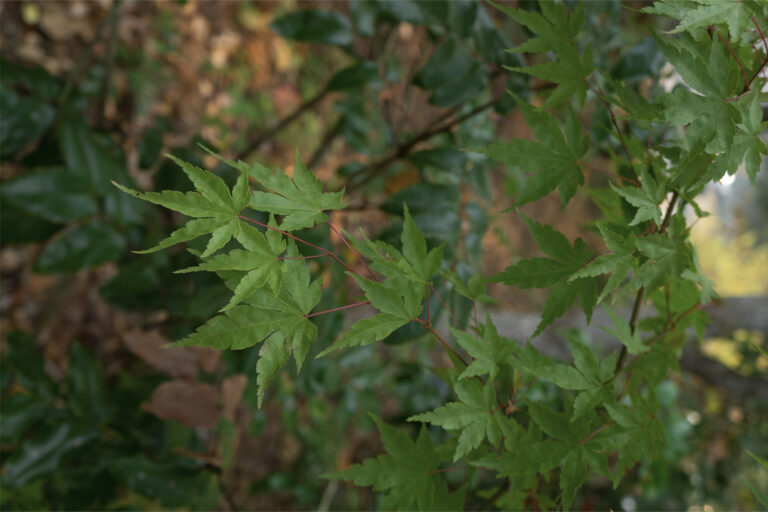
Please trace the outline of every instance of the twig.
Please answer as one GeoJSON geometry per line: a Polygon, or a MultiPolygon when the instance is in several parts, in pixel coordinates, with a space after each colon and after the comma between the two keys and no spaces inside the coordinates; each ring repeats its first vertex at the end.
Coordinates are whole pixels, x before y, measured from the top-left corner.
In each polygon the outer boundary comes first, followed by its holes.
{"type": "Polygon", "coordinates": [[[370,304],[370,301],[364,301],[360,302],[349,304],[342,306],[308,314],[304,315],[305,318],[308,318],[320,315],[338,311],[349,309],[363,305],[366,305],[370,304]]]}
{"type": "Polygon", "coordinates": [[[119,6],[119,2],[115,2],[106,16],[102,19],[97,28],[96,34],[85,50],[78,59],[67,77],[64,87],[56,99],[56,104],[60,106],[64,104],[73,87],[79,80],[85,70],[87,65],[90,61],[94,51],[95,46],[102,40],[107,25],[116,14],[119,6]]]}
{"type": "Polygon", "coordinates": [[[750,82],[748,80],[746,72],[742,63],[738,57],[734,52],[729,44],[722,35],[719,30],[715,30],[710,24],[709,29],[716,32],[719,38],[723,43],[736,61],[742,73],[744,81],[744,87],[743,91],[748,91],[750,86],[750,82]]]}
{"type": "Polygon", "coordinates": [[[430,286],[440,302],[448,313],[451,318],[457,327],[460,328],[462,327],[452,312],[434,286],[430,286]]]}
{"type": "Polygon", "coordinates": [[[378,277],[376,276],[360,254],[356,249],[354,249],[344,236],[342,232],[335,226],[329,221],[327,222],[331,230],[339,236],[344,243],[356,257],[363,265],[366,269],[370,276],[374,281],[379,281],[378,277]]]}
{"type": "MultiPolygon", "coordinates": [[[[100,85],[98,96],[96,115],[96,126],[103,126],[105,118],[105,111],[106,101],[113,72],[118,40],[118,27],[120,19],[120,12],[118,8],[110,20],[110,37],[108,42],[106,60],[106,69],[100,85]]],[[[122,0],[118,0],[114,3],[118,6],[121,4],[122,0]]]]}
{"type": "Polygon", "coordinates": [[[588,163],[580,161],[577,161],[577,165],[578,164],[583,166],[594,170],[600,172],[609,176],[623,180],[639,188],[641,185],[640,183],[634,180],[625,177],[610,171],[588,163]]]}
{"type": "Polygon", "coordinates": [[[591,433],[586,437],[578,442],[581,444],[585,443],[591,439],[600,432],[606,428],[614,423],[614,421],[609,421],[591,433]]]}
{"type": "Polygon", "coordinates": [[[365,175],[363,179],[348,186],[347,189],[350,193],[366,184],[386,169],[388,165],[408,155],[417,144],[438,134],[449,130],[455,126],[471,118],[493,106],[499,98],[495,98],[456,118],[448,121],[437,127],[429,128],[405,142],[397,145],[391,154],[381,159],[370,163],[358,171],[356,174],[365,175]]]}
{"type": "Polygon", "coordinates": [[[441,344],[453,355],[466,366],[468,366],[468,364],[458,352],[436,331],[432,325],[419,318],[415,318],[414,321],[420,324],[430,331],[441,344]]]}
{"type": "Polygon", "coordinates": [[[245,160],[250,154],[256,150],[265,142],[273,137],[280,131],[318,103],[328,94],[329,90],[325,87],[311,98],[303,103],[292,112],[251,139],[246,148],[236,155],[235,160],[245,160]]]}
{"type": "Polygon", "coordinates": [[[600,94],[596,91],[589,82],[585,78],[585,81],[590,89],[600,101],[601,101],[608,111],[613,125],[617,132],[618,137],[623,149],[629,165],[632,172],[635,177],[635,181],[639,183],[640,179],[634,167],[629,150],[622,132],[618,124],[616,117],[611,108],[610,104],[605,97],[605,93],[599,84],[597,82],[596,84],[600,94]]]}
{"type": "Polygon", "coordinates": [[[753,23],[756,27],[759,33],[764,45],[766,51],[766,55],[763,61],[749,81],[749,86],[753,82],[768,62],[768,42],[762,30],[756,20],[754,16],[752,16],[751,19],[753,23]]]}
{"type": "Polygon", "coordinates": [[[307,167],[312,168],[316,167],[332,144],[334,139],[339,135],[341,126],[341,120],[337,120],[331,128],[331,129],[327,131],[308,161],[307,167]]]}

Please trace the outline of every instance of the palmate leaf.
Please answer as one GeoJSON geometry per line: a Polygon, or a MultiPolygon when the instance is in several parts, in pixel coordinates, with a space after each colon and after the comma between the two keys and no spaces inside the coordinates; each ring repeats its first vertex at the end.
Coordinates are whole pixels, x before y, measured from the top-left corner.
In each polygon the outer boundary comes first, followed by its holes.
{"type": "Polygon", "coordinates": [[[328,218],[324,211],[344,208],[346,204],[342,199],[344,191],[325,194],[322,190],[322,184],[302,163],[297,152],[292,178],[280,171],[272,170],[259,164],[254,164],[247,167],[248,172],[259,184],[272,192],[255,191],[252,195],[249,206],[254,209],[284,216],[279,228],[284,231],[293,231],[312,227],[318,223],[325,222],[328,218]]]}
{"type": "Polygon", "coordinates": [[[572,111],[565,125],[565,132],[561,129],[557,120],[547,113],[535,108],[513,94],[514,98],[538,140],[514,139],[509,142],[494,144],[477,151],[492,159],[500,161],[511,167],[515,167],[535,173],[526,182],[516,202],[518,206],[537,200],[558,188],[563,208],[573,196],[578,186],[584,184],[584,177],[578,162],[588,149],[588,139],[582,136],[579,123],[572,111]]]}
{"type": "Polygon", "coordinates": [[[722,23],[727,25],[731,38],[740,38],[747,32],[747,28],[751,25],[750,18],[754,16],[761,17],[763,10],[757,1],[751,0],[736,2],[717,0],[694,0],[690,2],[681,2],[677,0],[663,0],[655,2],[653,6],[644,8],[644,12],[672,17],[681,22],[669,33],[678,33],[722,23]]]}
{"type": "Polygon", "coordinates": [[[574,410],[571,422],[575,420],[604,400],[612,398],[613,387],[610,383],[616,363],[616,353],[611,354],[608,358],[599,360],[592,350],[587,347],[572,336],[568,336],[574,358],[574,366],[557,363],[541,355],[529,342],[524,349],[517,349],[511,360],[513,366],[528,374],[551,382],[563,389],[579,391],[574,402],[574,410]]]}
{"type": "Polygon", "coordinates": [[[562,496],[562,505],[564,510],[568,510],[573,500],[576,491],[584,482],[589,474],[590,469],[610,479],[612,475],[608,465],[608,458],[610,451],[604,448],[599,434],[587,439],[593,430],[593,423],[589,421],[571,421],[566,413],[558,413],[548,408],[530,401],[526,400],[532,418],[539,426],[543,432],[555,440],[548,448],[549,453],[558,453],[563,465],[560,474],[560,485],[562,496]]]}
{"type": "Polygon", "coordinates": [[[467,351],[474,360],[464,370],[458,378],[463,379],[480,375],[487,375],[493,380],[498,373],[501,365],[506,364],[514,349],[514,342],[499,336],[495,326],[490,319],[490,314],[487,314],[486,321],[483,332],[483,338],[481,339],[453,328],[450,329],[460,346],[467,351]]]}
{"type": "Polygon", "coordinates": [[[618,287],[624,280],[630,268],[635,260],[632,254],[636,247],[635,237],[631,233],[625,238],[614,232],[604,223],[599,223],[597,226],[608,248],[614,252],[597,257],[590,263],[569,277],[569,281],[585,277],[592,277],[608,273],[612,273],[597,300],[597,304],[601,302],[607,295],[618,287]]]}
{"type": "MultiPolygon", "coordinates": [[[[283,282],[278,294],[271,294],[263,289],[256,289],[243,304],[236,306],[210,320],[185,339],[175,344],[179,346],[199,346],[217,349],[240,349],[247,348],[267,339],[261,350],[257,368],[258,399],[260,407],[267,384],[286,362],[289,354],[292,353],[299,371],[309,349],[309,343],[317,338],[317,327],[306,317],[320,300],[321,284],[319,280],[311,281],[308,267],[299,260],[286,260],[283,282]]],[[[298,251],[291,240],[287,253],[289,257],[297,257],[298,251]]]]}
{"type": "Polygon", "coordinates": [[[679,40],[653,34],[659,48],[670,63],[674,66],[684,81],[694,91],[678,88],[671,93],[662,95],[657,100],[664,109],[665,121],[674,126],[688,126],[685,136],[686,146],[691,147],[700,141],[705,144],[706,153],[715,154],[727,150],[733,141],[736,126],[741,118],[738,108],[728,99],[738,94],[743,86],[738,66],[731,57],[725,45],[717,38],[713,38],[708,52],[696,45],[696,52],[691,51],[690,37],[686,36],[679,40]]]}
{"type": "Polygon", "coordinates": [[[582,30],[585,13],[583,6],[579,5],[569,17],[563,5],[555,2],[540,2],[541,14],[533,11],[497,6],[501,10],[536,34],[536,38],[530,38],[512,51],[519,52],[534,52],[541,53],[553,51],[557,53],[557,61],[540,63],[524,67],[509,67],[508,69],[532,75],[559,84],[545,103],[545,107],[552,106],[569,97],[577,96],[583,104],[588,86],[585,79],[594,69],[592,51],[588,46],[582,59],[572,39],[582,30]]]}
{"type": "Polygon", "coordinates": [[[222,179],[212,173],[185,162],[173,156],[167,155],[180,166],[192,182],[197,192],[182,193],[177,191],[141,192],[133,190],[113,182],[116,187],[133,196],[181,213],[197,219],[188,222],[154,247],[136,253],[151,253],[211,233],[211,237],[202,256],[207,257],[222,247],[233,237],[237,237],[241,227],[238,216],[247,203],[249,190],[247,174],[242,171],[231,193],[222,179]]]}
{"type": "Polygon", "coordinates": [[[249,225],[243,224],[240,229],[237,239],[246,250],[236,249],[226,254],[220,254],[196,266],[176,271],[176,273],[184,273],[198,271],[219,271],[230,270],[246,272],[235,287],[233,296],[229,302],[221,311],[225,311],[242,302],[268,283],[274,294],[278,293],[282,283],[284,268],[279,257],[286,248],[285,240],[276,232],[269,230],[266,237],[255,228],[249,225]]]}
{"type": "Polygon", "coordinates": [[[453,461],[457,461],[479,446],[486,437],[492,445],[497,446],[501,440],[500,419],[503,415],[496,408],[496,395],[492,381],[482,385],[476,380],[456,381],[454,389],[460,401],[449,403],[432,411],[410,417],[407,421],[420,421],[439,426],[447,430],[461,430],[453,461]]]}
{"type": "Polygon", "coordinates": [[[510,286],[518,286],[525,289],[535,287],[540,288],[554,286],[545,304],[541,321],[532,336],[536,336],[556,319],[564,314],[574,301],[578,300],[587,317],[588,322],[591,318],[592,310],[597,300],[597,291],[594,277],[582,277],[569,282],[568,277],[577,272],[590,260],[592,253],[580,237],[572,247],[564,235],[549,226],[537,223],[521,213],[539,248],[551,258],[534,258],[518,262],[493,278],[510,286]]]}
{"type": "Polygon", "coordinates": [[[387,453],[374,458],[367,459],[361,464],[354,465],[342,471],[325,475],[324,478],[337,478],[350,481],[359,486],[371,486],[374,491],[386,491],[381,508],[399,510],[430,510],[435,503],[436,491],[448,491],[442,486],[435,483],[442,478],[437,474],[433,474],[443,460],[443,456],[437,451],[426,428],[422,427],[415,443],[407,434],[385,424],[381,419],[371,414],[381,434],[381,438],[387,453]]]}

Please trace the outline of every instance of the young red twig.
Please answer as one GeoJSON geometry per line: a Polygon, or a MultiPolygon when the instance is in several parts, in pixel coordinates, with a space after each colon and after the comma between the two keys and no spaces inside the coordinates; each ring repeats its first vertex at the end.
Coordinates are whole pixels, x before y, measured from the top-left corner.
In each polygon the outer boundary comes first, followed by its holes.
{"type": "Polygon", "coordinates": [[[427,318],[427,325],[431,325],[430,301],[430,286],[426,283],[425,282],[426,296],[427,318]]]}
{"type": "Polygon", "coordinates": [[[363,301],[361,302],[354,303],[343,306],[338,307],[309,314],[304,315],[305,318],[309,318],[315,316],[334,312],[364,305],[370,304],[370,301],[363,301]]]}
{"type": "Polygon", "coordinates": [[[324,254],[306,256],[292,257],[280,257],[277,259],[282,260],[294,260],[311,259],[323,257],[327,256],[328,255],[324,253],[324,254]]]}
{"type": "Polygon", "coordinates": [[[710,24],[709,29],[716,32],[719,38],[723,43],[736,61],[742,73],[744,81],[744,92],[748,92],[750,84],[744,67],[737,55],[735,54],[730,45],[725,39],[722,35],[719,30],[715,31],[713,27],[710,24]]]}
{"type": "Polygon", "coordinates": [[[378,277],[376,276],[368,265],[358,251],[354,249],[344,236],[340,230],[329,221],[327,222],[331,230],[339,236],[343,242],[363,265],[366,269],[370,277],[375,281],[379,281],[378,277]]]}
{"type": "Polygon", "coordinates": [[[578,444],[583,444],[585,443],[595,436],[604,429],[613,424],[614,422],[615,421],[610,421],[598,428],[586,437],[578,442],[580,443],[578,444]]]}
{"type": "Polygon", "coordinates": [[[422,325],[431,332],[439,342],[452,354],[460,361],[465,365],[463,366],[468,366],[468,364],[458,352],[434,329],[434,327],[423,320],[417,318],[412,320],[422,325]]]}
{"type": "Polygon", "coordinates": [[[357,275],[357,273],[337,256],[332,252],[304,240],[279,229],[261,222],[249,218],[242,215],[237,215],[240,219],[263,227],[277,232],[281,234],[322,252],[326,255],[330,256],[334,259],[350,272],[357,275]]]}
{"type": "Polygon", "coordinates": [[[585,80],[589,88],[598,99],[598,100],[602,102],[608,111],[613,125],[617,132],[618,137],[623,149],[629,165],[632,172],[635,177],[635,182],[639,184],[640,179],[633,165],[631,155],[622,132],[619,126],[615,115],[612,110],[610,104],[606,98],[603,90],[598,83],[596,85],[601,94],[599,94],[586,79],[585,80]]]}
{"type": "Polygon", "coordinates": [[[751,84],[763,69],[768,62],[768,42],[762,30],[756,20],[754,16],[752,16],[751,19],[753,23],[756,27],[760,36],[765,48],[766,54],[763,61],[748,83],[751,84]]]}
{"type": "MultiPolygon", "coordinates": [[[[453,321],[457,328],[461,328],[460,324],[437,290],[434,286],[430,286],[430,287],[437,297],[440,302],[446,310],[453,321]]],[[[429,287],[428,292],[429,294],[429,287]]]]}
{"type": "Polygon", "coordinates": [[[629,178],[624,177],[620,175],[610,171],[591,164],[586,163],[581,161],[577,161],[577,165],[578,164],[609,176],[623,180],[639,188],[642,185],[638,182],[629,178]]]}

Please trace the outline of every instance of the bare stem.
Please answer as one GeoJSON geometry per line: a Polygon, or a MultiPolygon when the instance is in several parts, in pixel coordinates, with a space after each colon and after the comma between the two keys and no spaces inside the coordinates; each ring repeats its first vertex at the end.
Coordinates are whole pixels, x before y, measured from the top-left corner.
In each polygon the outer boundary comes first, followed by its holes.
{"type": "Polygon", "coordinates": [[[361,302],[353,303],[347,305],[329,309],[304,315],[305,318],[308,318],[320,315],[334,312],[349,309],[363,305],[370,304],[370,301],[363,301],[361,302]]]}
{"type": "Polygon", "coordinates": [[[460,324],[437,290],[434,286],[430,286],[440,302],[448,313],[451,318],[456,326],[456,327],[461,328],[460,324]]]}
{"type": "Polygon", "coordinates": [[[639,184],[640,180],[634,167],[630,153],[623,134],[619,126],[615,115],[608,101],[605,96],[605,93],[598,83],[596,84],[599,91],[599,93],[595,90],[589,82],[585,80],[588,86],[598,99],[598,100],[602,102],[608,111],[613,125],[616,130],[619,140],[622,146],[629,165],[630,169],[635,177],[635,181],[639,184]]]}
{"type": "MultiPolygon", "coordinates": [[[[748,91],[750,87],[750,82],[747,77],[745,69],[742,63],[736,54],[735,54],[727,40],[723,37],[719,30],[715,30],[719,38],[723,43],[726,47],[737,63],[742,73],[744,81],[744,87],[743,91],[748,91]]],[[[710,24],[710,30],[714,30],[710,24]]]]}
{"type": "Polygon", "coordinates": [[[329,221],[327,222],[331,230],[339,236],[344,243],[356,257],[363,265],[366,269],[368,273],[373,280],[378,282],[379,280],[365,261],[358,251],[352,247],[341,231],[329,221]]]}
{"type": "Polygon", "coordinates": [[[603,430],[614,423],[614,421],[609,421],[591,433],[586,437],[578,442],[581,444],[585,443],[591,439],[603,430]]]}
{"type": "Polygon", "coordinates": [[[453,355],[466,366],[468,366],[468,364],[458,352],[436,331],[432,325],[418,318],[412,320],[419,323],[427,329],[428,329],[433,336],[453,355]]]}
{"type": "Polygon", "coordinates": [[[578,164],[591,169],[605,174],[609,176],[623,180],[639,188],[642,185],[640,183],[634,180],[625,177],[608,170],[602,168],[582,161],[577,161],[577,165],[578,164]]]}

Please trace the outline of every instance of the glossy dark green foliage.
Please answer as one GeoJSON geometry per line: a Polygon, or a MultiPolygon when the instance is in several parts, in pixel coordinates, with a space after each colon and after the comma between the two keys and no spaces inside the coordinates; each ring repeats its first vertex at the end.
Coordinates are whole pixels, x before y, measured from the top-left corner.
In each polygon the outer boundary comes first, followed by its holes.
{"type": "Polygon", "coordinates": [[[283,37],[300,41],[343,46],[351,45],[353,38],[350,21],[341,14],[330,11],[311,9],[299,9],[299,10],[285,14],[272,22],[271,27],[274,31],[283,37]]]}
{"type": "MultiPolygon", "coordinates": [[[[208,508],[217,502],[217,491],[211,488],[199,462],[169,453],[172,447],[162,440],[162,434],[154,438],[148,436],[163,428],[162,422],[139,409],[140,402],[147,399],[158,380],[124,376],[117,388],[108,388],[101,372],[96,354],[89,348],[76,343],[71,352],[66,378],[63,382],[54,382],[45,372],[41,355],[30,336],[20,331],[8,334],[8,367],[3,369],[15,383],[12,393],[3,398],[3,413],[0,417],[0,438],[2,442],[2,475],[0,479],[0,506],[11,509],[25,509],[45,503],[44,496],[55,492],[58,506],[65,508],[105,507],[127,490],[167,507],[190,505],[194,508],[208,508]]],[[[195,436],[190,430],[188,438],[194,442],[195,436]]]]}

